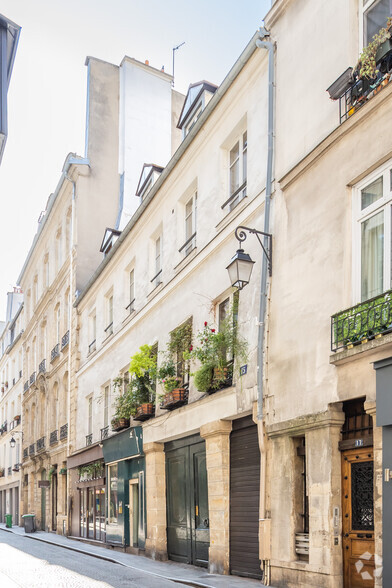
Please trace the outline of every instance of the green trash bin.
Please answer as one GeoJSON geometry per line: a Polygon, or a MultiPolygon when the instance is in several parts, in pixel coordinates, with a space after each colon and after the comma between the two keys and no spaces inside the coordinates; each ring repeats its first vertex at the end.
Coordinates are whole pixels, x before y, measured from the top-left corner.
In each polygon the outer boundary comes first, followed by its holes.
{"type": "Polygon", "coordinates": [[[5,515],[6,527],[8,528],[12,528],[12,514],[7,514],[5,515]]]}

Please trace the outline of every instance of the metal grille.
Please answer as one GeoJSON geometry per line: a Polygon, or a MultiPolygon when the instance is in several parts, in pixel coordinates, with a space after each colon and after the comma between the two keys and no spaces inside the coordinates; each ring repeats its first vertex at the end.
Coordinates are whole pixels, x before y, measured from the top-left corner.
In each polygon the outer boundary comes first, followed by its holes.
{"type": "Polygon", "coordinates": [[[344,403],[345,421],[342,430],[342,440],[356,439],[368,436],[372,436],[373,432],[372,415],[367,414],[364,409],[364,401],[360,399],[359,400],[349,401],[344,403]]]}
{"type": "Polygon", "coordinates": [[[30,456],[34,455],[35,451],[35,445],[34,443],[29,446],[29,454],[30,456]]]}
{"type": "Polygon", "coordinates": [[[92,434],[90,434],[86,436],[86,446],[88,446],[92,444],[92,434]]]}
{"type": "Polygon", "coordinates": [[[30,379],[29,381],[31,386],[35,381],[36,379],[36,372],[34,372],[30,375],[30,379]]]}
{"type": "Polygon", "coordinates": [[[58,440],[58,430],[56,430],[50,433],[50,445],[51,445],[55,444],[58,440]]]}
{"type": "Polygon", "coordinates": [[[23,451],[23,459],[27,459],[28,457],[28,448],[25,448],[23,451]]]}
{"type": "Polygon", "coordinates": [[[28,389],[29,387],[29,383],[27,380],[24,384],[24,391],[25,393],[28,389]]]}
{"type": "Polygon", "coordinates": [[[392,329],[392,289],[384,294],[378,296],[336,314],[331,317],[331,350],[335,352],[340,348],[344,348],[348,345],[355,345],[366,339],[371,339],[391,331],[392,329]]]}
{"type": "Polygon", "coordinates": [[[45,437],[41,437],[43,438],[38,439],[36,444],[37,446],[37,452],[43,450],[45,447],[45,437]]]}
{"type": "Polygon", "coordinates": [[[66,424],[60,427],[60,440],[67,438],[68,434],[68,424],[66,424]]]}
{"type": "Polygon", "coordinates": [[[109,426],[107,426],[103,428],[101,430],[101,440],[108,438],[109,426]]]}
{"type": "Polygon", "coordinates": [[[62,349],[68,345],[69,341],[69,329],[63,336],[61,342],[61,349],[62,349]]]}
{"type": "Polygon", "coordinates": [[[60,353],[59,352],[59,344],[56,344],[52,350],[51,353],[51,361],[52,363],[54,359],[58,357],[60,353]]]}
{"type": "Polygon", "coordinates": [[[45,373],[46,369],[46,361],[44,358],[39,365],[39,373],[45,373]]]}
{"type": "Polygon", "coordinates": [[[374,528],[373,501],[373,461],[366,462],[351,463],[351,488],[352,510],[352,528],[355,530],[365,530],[372,531],[374,528]]]}

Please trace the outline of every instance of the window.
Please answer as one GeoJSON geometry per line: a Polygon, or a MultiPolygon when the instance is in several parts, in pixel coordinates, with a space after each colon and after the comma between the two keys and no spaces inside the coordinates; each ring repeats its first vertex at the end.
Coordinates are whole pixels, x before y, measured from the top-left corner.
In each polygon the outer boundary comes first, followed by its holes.
{"type": "Polygon", "coordinates": [[[105,329],[106,336],[112,335],[113,331],[113,295],[112,293],[106,296],[106,320],[107,326],[105,329]]]}
{"type": "Polygon", "coordinates": [[[87,400],[88,408],[88,435],[91,435],[92,433],[92,428],[93,408],[93,399],[91,395],[87,400]]]}
{"type": "Polygon", "coordinates": [[[134,311],[135,295],[135,278],[134,269],[132,269],[129,274],[129,299],[130,301],[127,307],[126,307],[130,314],[134,311]]]}
{"type": "Polygon", "coordinates": [[[387,20],[392,14],[392,0],[361,0],[363,15],[363,45],[366,46],[370,43],[373,37],[381,28],[385,27],[387,20]]]}
{"type": "Polygon", "coordinates": [[[55,313],[56,327],[56,343],[59,343],[60,341],[61,333],[60,335],[61,324],[61,320],[60,305],[57,305],[55,313]]]}
{"type": "Polygon", "coordinates": [[[230,210],[234,209],[241,200],[246,197],[247,193],[246,189],[247,181],[247,132],[245,131],[232,148],[229,153],[229,198],[228,202],[230,210]]]}
{"type": "Polygon", "coordinates": [[[89,347],[89,351],[87,352],[92,353],[96,348],[96,315],[95,311],[89,315],[89,342],[90,340],[89,347]]]}
{"type": "Polygon", "coordinates": [[[155,271],[154,276],[151,281],[156,288],[161,283],[162,265],[161,266],[162,260],[162,243],[161,236],[156,238],[154,246],[154,269],[155,271]]]}
{"type": "Polygon", "coordinates": [[[103,424],[104,428],[108,426],[109,420],[109,398],[110,388],[107,384],[104,388],[104,413],[103,424]]]}
{"type": "Polygon", "coordinates": [[[195,109],[193,114],[190,116],[189,121],[186,125],[184,125],[183,132],[183,136],[185,139],[185,137],[191,130],[194,126],[201,115],[203,110],[203,106],[201,101],[195,109]]]}
{"type": "Polygon", "coordinates": [[[391,226],[392,204],[392,161],[378,170],[358,185],[355,189],[354,213],[353,250],[354,297],[356,301],[364,301],[374,297],[391,288],[391,226]]]}
{"type": "Polygon", "coordinates": [[[197,192],[185,203],[185,242],[183,246],[180,250],[180,252],[183,251],[186,257],[196,246],[196,220],[197,198],[197,192]]]}
{"type": "Polygon", "coordinates": [[[182,378],[182,382],[183,384],[189,381],[189,370],[183,356],[184,352],[189,350],[192,343],[192,318],[191,318],[171,332],[170,337],[169,349],[176,367],[176,375],[182,378]]]}

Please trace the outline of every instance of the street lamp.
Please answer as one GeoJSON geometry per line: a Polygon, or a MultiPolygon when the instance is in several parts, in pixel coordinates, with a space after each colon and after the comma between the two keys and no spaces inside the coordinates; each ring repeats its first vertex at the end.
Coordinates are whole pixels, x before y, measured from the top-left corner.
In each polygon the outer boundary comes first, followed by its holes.
{"type": "Polygon", "coordinates": [[[251,234],[255,234],[268,260],[268,265],[269,275],[272,276],[272,235],[261,231],[243,226],[238,226],[235,231],[235,236],[239,243],[239,247],[227,267],[231,284],[239,290],[240,290],[249,283],[253,267],[254,262],[249,255],[241,248],[241,244],[247,237],[246,231],[251,234]],[[260,235],[264,236],[264,244],[261,239],[260,235]]]}
{"type": "Polygon", "coordinates": [[[14,437],[15,434],[21,435],[23,442],[23,432],[17,431],[15,431],[12,436],[10,442],[10,447],[13,449],[16,445],[16,441],[14,437]]]}

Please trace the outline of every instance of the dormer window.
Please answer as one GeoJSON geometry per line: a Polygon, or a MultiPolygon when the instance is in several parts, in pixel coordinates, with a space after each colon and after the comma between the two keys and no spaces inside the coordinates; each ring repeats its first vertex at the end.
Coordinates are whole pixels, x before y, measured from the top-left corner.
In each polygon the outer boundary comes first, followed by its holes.
{"type": "Polygon", "coordinates": [[[144,163],[143,167],[139,182],[137,187],[136,196],[138,196],[143,200],[146,196],[162,172],[164,168],[153,164],[148,164],[144,163]]]}
{"type": "Polygon", "coordinates": [[[107,228],[106,228],[103,240],[101,244],[100,252],[104,253],[105,257],[108,254],[111,249],[121,233],[121,231],[115,229],[107,228]]]}
{"type": "Polygon", "coordinates": [[[191,85],[190,84],[188,91],[180,116],[177,128],[182,129],[184,139],[196,123],[208,103],[217,89],[217,86],[206,81],[202,81],[191,85]]]}

